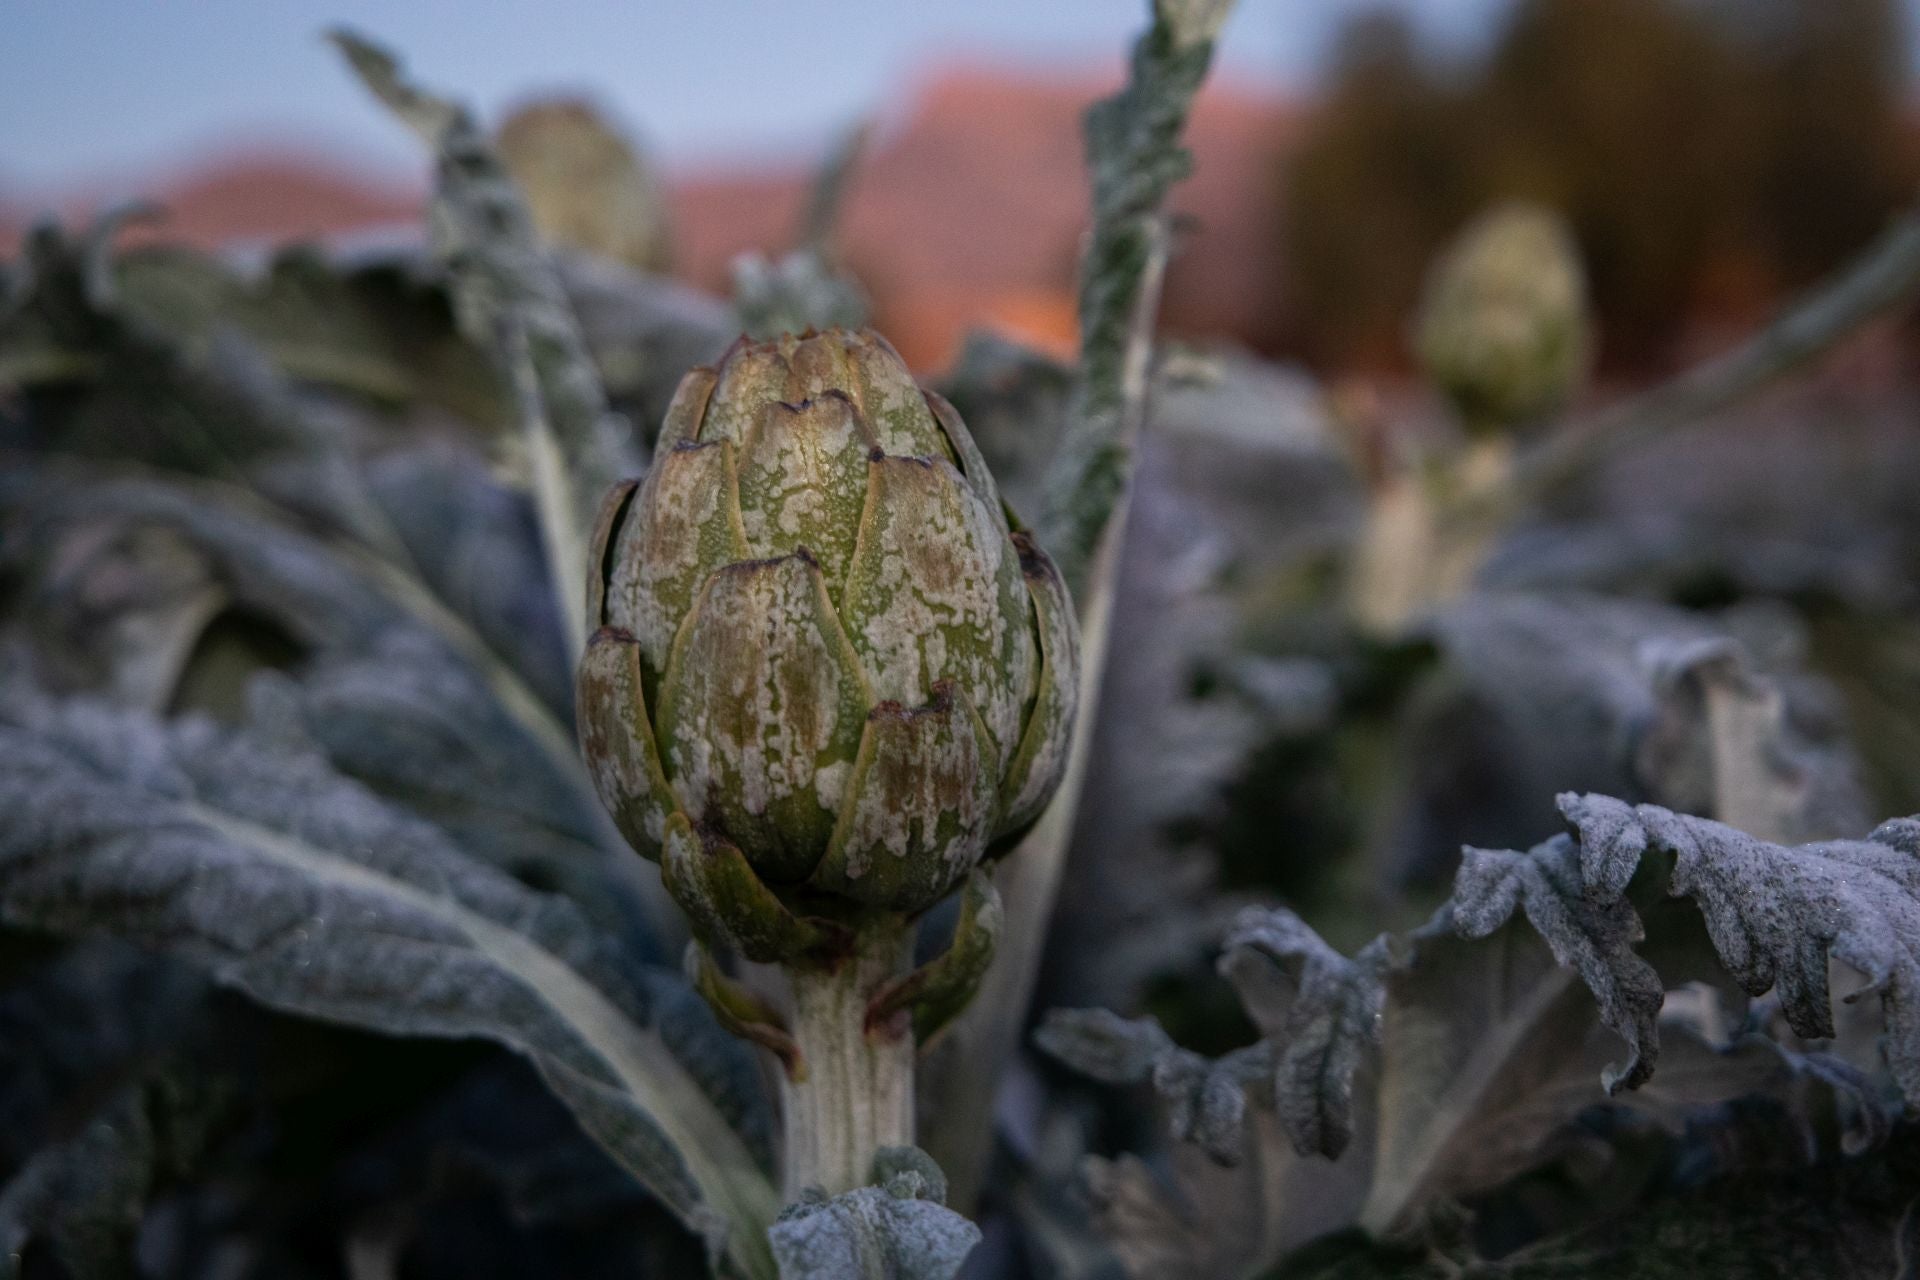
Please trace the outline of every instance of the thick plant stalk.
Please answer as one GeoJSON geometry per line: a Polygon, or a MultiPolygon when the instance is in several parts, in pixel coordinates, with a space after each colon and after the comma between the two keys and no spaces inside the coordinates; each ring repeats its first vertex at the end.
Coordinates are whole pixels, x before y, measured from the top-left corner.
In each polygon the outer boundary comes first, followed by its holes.
{"type": "Polygon", "coordinates": [[[1483,530],[1446,530],[1443,515],[1452,506],[1484,499],[1509,487],[1514,470],[1514,453],[1510,437],[1491,436],[1475,440],[1459,455],[1430,463],[1413,463],[1383,480],[1371,498],[1367,523],[1355,552],[1348,592],[1349,611],[1356,622],[1375,634],[1396,635],[1435,605],[1465,592],[1488,548],[1483,539],[1466,536],[1483,530]]]}
{"type": "Polygon", "coordinates": [[[1191,158],[1179,142],[1195,97],[1210,65],[1214,39],[1231,8],[1231,0],[1155,0],[1152,23],[1135,47],[1128,86],[1088,111],[1084,126],[1093,186],[1093,227],[1083,253],[1080,301],[1081,356],[1078,380],[1058,455],[1049,470],[1041,540],[1059,564],[1079,605],[1082,627],[1081,702],[1067,778],[1043,819],[1009,856],[999,879],[1006,915],[1001,952],[929,1070],[921,1110],[930,1122],[924,1144],[948,1174],[950,1203],[965,1212],[976,1194],[993,1141],[992,1103],[1003,1071],[1019,1047],[1071,838],[1101,679],[1135,439],[1146,414],[1154,323],[1168,251],[1167,193],[1190,170],[1191,158]]]}
{"type": "Polygon", "coordinates": [[[833,1196],[866,1184],[878,1149],[911,1145],[914,1140],[914,1037],[904,1018],[868,1028],[868,1006],[877,989],[907,968],[909,931],[890,921],[861,936],[854,954],[835,969],[797,968],[789,971],[792,1000],[790,1028],[799,1050],[799,1079],[788,1077],[784,1089],[784,1195],[790,1203],[811,1187],[833,1196]]]}

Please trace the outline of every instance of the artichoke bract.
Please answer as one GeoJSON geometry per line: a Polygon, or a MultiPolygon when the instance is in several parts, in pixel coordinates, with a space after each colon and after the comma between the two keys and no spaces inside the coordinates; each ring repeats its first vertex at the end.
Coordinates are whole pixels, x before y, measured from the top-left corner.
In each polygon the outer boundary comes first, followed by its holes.
{"type": "Polygon", "coordinates": [[[1033,823],[1062,776],[1076,700],[1077,630],[1064,586],[1051,561],[1009,517],[967,428],[943,398],[919,388],[895,350],[874,332],[833,330],[761,343],[740,340],[713,369],[695,368],[676,390],[647,476],[608,495],[594,541],[588,605],[594,632],[578,676],[579,732],[598,790],[629,842],[662,865],[665,884],[706,942],[725,942],[755,961],[786,960],[825,948],[866,913],[917,914],[943,897],[999,842],[1033,823]]]}
{"type": "Polygon", "coordinates": [[[1437,387],[1450,398],[1468,430],[1484,435],[1541,418],[1565,405],[1588,370],[1593,348],[1585,276],[1575,240],[1562,218],[1547,209],[1521,202],[1498,206],[1474,221],[1435,263],[1423,297],[1415,338],[1421,361],[1437,387]]]}

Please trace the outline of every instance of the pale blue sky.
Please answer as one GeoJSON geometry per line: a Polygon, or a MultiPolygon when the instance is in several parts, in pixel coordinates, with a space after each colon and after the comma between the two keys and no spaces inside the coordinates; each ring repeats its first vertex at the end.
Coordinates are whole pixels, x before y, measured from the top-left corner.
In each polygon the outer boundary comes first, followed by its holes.
{"type": "MultiPolygon", "coordinates": [[[[347,77],[318,32],[342,21],[403,51],[426,84],[459,92],[491,119],[520,95],[544,88],[585,88],[610,105],[673,167],[752,156],[811,156],[836,128],[870,111],[900,108],[903,91],[928,66],[957,58],[1115,68],[1147,0],[517,0],[0,0],[0,192],[35,193],[75,188],[109,176],[136,188],[142,177],[233,142],[299,141],[404,173],[418,173],[418,153],[347,77]]],[[[1378,0],[1242,0],[1224,36],[1220,66],[1236,80],[1306,86],[1341,22],[1378,0]]],[[[1432,38],[1470,49],[1504,0],[1398,0],[1432,38]]]]}
{"type": "MultiPolygon", "coordinates": [[[[589,88],[615,108],[673,166],[717,158],[813,153],[835,128],[873,109],[895,105],[917,72],[945,60],[967,57],[1048,65],[1115,66],[1145,10],[1145,0],[569,0],[541,4],[500,0],[0,0],[0,187],[48,192],[110,176],[127,182],[230,142],[298,140],[412,173],[419,160],[409,143],[348,79],[318,32],[342,21],[402,51],[426,84],[458,91],[490,117],[531,89],[589,88]]],[[[1369,0],[1244,0],[1225,34],[1221,67],[1238,79],[1305,84],[1334,29],[1369,0]]],[[[1405,6],[1442,38],[1469,41],[1501,0],[1405,0],[1405,6]]]]}

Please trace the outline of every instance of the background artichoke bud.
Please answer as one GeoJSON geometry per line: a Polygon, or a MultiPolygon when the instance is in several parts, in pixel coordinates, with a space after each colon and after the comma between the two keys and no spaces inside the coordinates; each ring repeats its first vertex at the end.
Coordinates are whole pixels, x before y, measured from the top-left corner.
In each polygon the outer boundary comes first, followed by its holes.
{"type": "Polygon", "coordinates": [[[608,495],[596,537],[588,595],[595,632],[578,675],[581,738],[601,796],[636,849],[662,863],[665,883],[703,936],[759,960],[782,960],[829,943],[865,911],[917,914],[961,882],[993,843],[1031,824],[1053,793],[1064,765],[1077,688],[1077,636],[1072,608],[1054,565],[1009,519],[978,451],[951,406],[918,388],[897,353],[876,333],[833,331],[735,345],[715,368],[689,372],[668,411],[649,475],[608,495]]]}
{"type": "Polygon", "coordinates": [[[1418,354],[1431,380],[1452,402],[1468,430],[1481,434],[1543,418],[1567,403],[1588,371],[1592,344],[1585,276],[1576,244],[1563,218],[1542,207],[1516,203],[1498,206],[1474,221],[1435,263],[1424,292],[1415,335],[1418,354]]]}

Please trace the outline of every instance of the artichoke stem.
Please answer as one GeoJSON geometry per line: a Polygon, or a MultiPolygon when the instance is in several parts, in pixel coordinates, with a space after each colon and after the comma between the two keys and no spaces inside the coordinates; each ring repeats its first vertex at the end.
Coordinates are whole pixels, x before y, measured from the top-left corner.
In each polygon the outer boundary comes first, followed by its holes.
{"type": "Polygon", "coordinates": [[[867,1184],[875,1153],[882,1147],[910,1146],[914,1140],[914,1039],[908,1018],[897,1018],[868,1030],[867,1011],[872,995],[909,966],[911,929],[892,919],[860,931],[853,953],[832,969],[795,967],[789,970],[792,999],[791,1028],[804,1068],[801,1079],[784,1083],[784,1177],[786,1198],[791,1202],[810,1187],[835,1195],[867,1184]]]}

